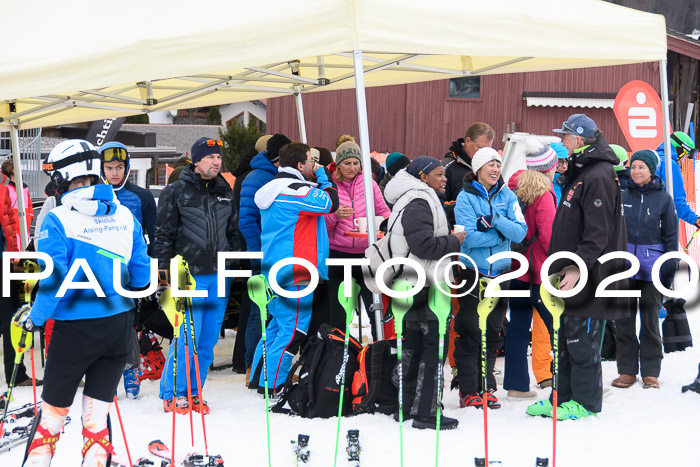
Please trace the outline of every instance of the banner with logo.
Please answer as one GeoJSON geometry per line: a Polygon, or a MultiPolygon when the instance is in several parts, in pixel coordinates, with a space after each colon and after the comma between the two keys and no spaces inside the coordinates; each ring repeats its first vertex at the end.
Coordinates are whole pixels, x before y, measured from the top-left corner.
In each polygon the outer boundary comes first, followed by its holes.
{"type": "Polygon", "coordinates": [[[613,109],[618,122],[633,153],[642,149],[650,149],[655,150],[662,142],[664,137],[663,126],[662,102],[658,94],[651,85],[638,79],[627,83],[620,89],[614,102],[613,109]]]}
{"type": "Polygon", "coordinates": [[[124,117],[113,119],[106,119],[92,122],[89,128],[85,139],[91,143],[98,147],[114,139],[123,123],[125,119],[124,117]]]}

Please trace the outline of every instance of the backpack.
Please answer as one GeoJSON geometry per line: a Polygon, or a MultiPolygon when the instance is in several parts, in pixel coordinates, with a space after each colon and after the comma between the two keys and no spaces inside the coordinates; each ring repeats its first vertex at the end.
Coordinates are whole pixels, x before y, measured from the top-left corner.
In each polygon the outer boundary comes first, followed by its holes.
{"type": "Polygon", "coordinates": [[[357,358],[362,346],[350,336],[347,362],[343,365],[343,355],[345,334],[340,330],[324,323],[320,327],[316,335],[310,336],[301,353],[300,357],[291,368],[280,395],[280,401],[270,410],[275,413],[297,414],[305,418],[328,418],[337,416],[340,396],[340,389],[343,368],[345,371],[345,382],[342,414],[346,415],[350,413],[351,384],[353,375],[358,367],[357,358]],[[292,382],[293,377],[300,368],[298,384],[292,382]],[[283,407],[288,403],[289,409],[283,407]]]}
{"type": "MultiPolygon", "coordinates": [[[[397,221],[401,218],[401,214],[405,207],[397,214],[394,220],[388,228],[385,236],[370,246],[365,250],[365,256],[369,261],[369,266],[362,266],[366,287],[373,293],[378,294],[382,293],[376,285],[377,279],[376,274],[379,266],[388,260],[395,257],[391,247],[391,238],[392,230],[397,221]]],[[[384,276],[384,284],[392,284],[394,279],[400,276],[403,272],[404,263],[392,266],[385,271],[384,276]]],[[[405,257],[408,257],[410,253],[406,252],[405,257]]]]}
{"type": "Polygon", "coordinates": [[[397,363],[397,353],[395,340],[380,340],[364,346],[358,357],[359,368],[354,374],[352,382],[352,414],[374,413],[393,414],[396,408],[398,393],[396,386],[392,383],[392,372],[397,363]]]}

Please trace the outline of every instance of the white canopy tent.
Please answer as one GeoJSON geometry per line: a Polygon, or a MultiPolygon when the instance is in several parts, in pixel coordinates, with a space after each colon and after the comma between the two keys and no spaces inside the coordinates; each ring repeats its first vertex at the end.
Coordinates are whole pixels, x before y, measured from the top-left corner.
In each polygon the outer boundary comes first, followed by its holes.
{"type": "MultiPolygon", "coordinates": [[[[293,94],[297,96],[301,136],[305,140],[301,93],[356,87],[363,166],[368,168],[370,149],[365,100],[365,87],[488,74],[550,70],[661,61],[662,94],[667,105],[667,88],[665,79],[666,33],[664,17],[594,0],[433,0],[305,0],[301,3],[278,0],[240,3],[227,0],[207,0],[197,3],[168,0],[124,0],[113,6],[85,0],[34,3],[18,0],[7,0],[0,4],[4,42],[0,54],[0,130],[11,129],[16,173],[21,181],[17,129],[81,122],[162,110],[199,107],[293,94]]],[[[23,248],[26,244],[23,198],[18,190],[23,248]]],[[[363,171],[367,201],[371,199],[371,171],[363,171]]],[[[373,206],[367,205],[368,232],[375,232],[373,206]]],[[[666,156],[671,157],[668,137],[666,156]]]]}

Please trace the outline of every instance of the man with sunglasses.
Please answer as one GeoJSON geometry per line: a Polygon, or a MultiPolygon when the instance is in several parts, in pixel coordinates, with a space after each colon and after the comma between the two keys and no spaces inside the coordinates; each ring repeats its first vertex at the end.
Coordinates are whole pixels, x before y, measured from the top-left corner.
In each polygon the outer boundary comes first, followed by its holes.
{"type": "MultiPolygon", "coordinates": [[[[169,269],[171,257],[182,255],[195,279],[197,291],[206,291],[206,297],[192,297],[194,326],[197,336],[194,343],[197,347],[201,382],[204,386],[209,367],[213,361],[213,350],[219,335],[229,297],[229,279],[222,298],[218,296],[217,277],[217,258],[219,252],[241,251],[240,233],[237,226],[238,212],[233,200],[233,190],[220,173],[222,162],[222,141],[205,137],[197,140],[191,148],[191,162],[182,171],[178,180],[164,188],[159,199],[153,251],[158,260],[160,284],[164,287],[170,286],[169,269]]],[[[174,346],[171,345],[161,379],[160,397],[164,402],[164,410],[185,413],[190,409],[187,397],[187,378],[178,376],[177,387],[173,388],[173,374],[174,346]],[[177,398],[174,408],[171,403],[174,392],[177,398]]],[[[209,408],[197,393],[197,384],[193,354],[190,349],[190,382],[193,389],[192,408],[197,412],[209,413],[209,408]]],[[[185,356],[184,339],[178,339],[178,356],[185,356]]],[[[181,359],[177,368],[186,368],[181,359]]]]}
{"type": "MultiPolygon", "coordinates": [[[[700,229],[700,217],[688,206],[686,195],[681,169],[679,164],[686,157],[693,161],[698,152],[691,137],[685,133],[678,131],[671,134],[672,158],[672,168],[673,196],[678,218],[700,229]]],[[[656,150],[660,160],[656,173],[666,184],[665,147],[664,141],[656,150]]]]}
{"type": "MultiPolygon", "coordinates": [[[[141,225],[148,247],[149,256],[152,256],[152,245],[156,215],[156,206],[154,198],[150,191],[132,183],[128,180],[130,169],[130,155],[125,145],[119,142],[108,142],[100,147],[99,151],[102,161],[102,175],[106,182],[111,185],[120,203],[129,209],[141,225]]],[[[142,373],[140,369],[140,356],[139,335],[137,330],[131,337],[134,343],[131,355],[123,374],[124,386],[127,397],[131,399],[137,399],[140,388],[140,377],[142,373]]]]}

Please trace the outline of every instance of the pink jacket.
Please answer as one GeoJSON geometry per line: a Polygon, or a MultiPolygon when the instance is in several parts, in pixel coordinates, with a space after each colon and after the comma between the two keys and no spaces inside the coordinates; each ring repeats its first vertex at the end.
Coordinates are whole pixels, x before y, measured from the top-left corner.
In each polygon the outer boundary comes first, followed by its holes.
{"type": "MultiPolygon", "coordinates": [[[[540,273],[542,265],[547,256],[547,253],[552,233],[552,226],[556,211],[556,196],[553,189],[545,193],[535,200],[533,204],[525,208],[524,215],[528,229],[525,237],[523,243],[528,241],[537,233],[538,237],[528,248],[524,255],[530,263],[528,273],[516,279],[528,283],[531,279],[533,284],[540,284],[541,280],[540,273]]],[[[522,171],[518,171],[510,177],[508,184],[513,191],[517,188],[517,181],[518,177],[522,171]]],[[[514,268],[519,266],[517,262],[513,261],[514,268]]]]}
{"type": "MultiPolygon", "coordinates": [[[[354,213],[350,218],[340,219],[333,213],[324,216],[328,233],[330,249],[347,253],[357,254],[364,253],[368,245],[368,240],[364,238],[355,238],[343,236],[345,232],[355,229],[354,220],[359,217],[366,217],[365,198],[361,172],[351,182],[339,182],[335,180],[338,191],[340,205],[352,206],[354,213]]],[[[375,215],[387,218],[391,212],[386,203],[377,184],[372,180],[375,215]]]]}

